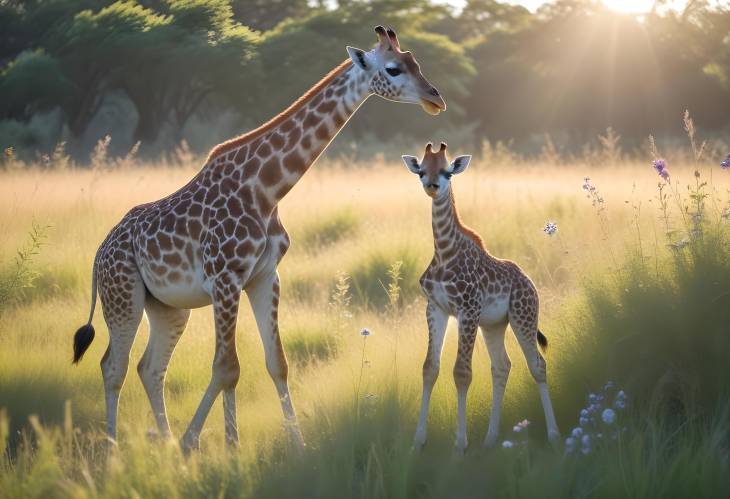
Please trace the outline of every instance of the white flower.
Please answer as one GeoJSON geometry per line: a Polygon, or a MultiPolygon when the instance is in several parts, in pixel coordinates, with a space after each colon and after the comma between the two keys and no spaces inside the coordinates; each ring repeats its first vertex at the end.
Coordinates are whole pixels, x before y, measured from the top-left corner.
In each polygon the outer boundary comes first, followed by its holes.
{"type": "Polygon", "coordinates": [[[513,428],[513,432],[518,433],[520,433],[522,431],[522,427],[519,425],[515,425],[513,428]]]}
{"type": "Polygon", "coordinates": [[[503,448],[508,449],[512,448],[514,444],[510,441],[509,440],[505,440],[504,442],[503,440],[502,446],[503,448]]]}
{"type": "Polygon", "coordinates": [[[548,236],[553,236],[558,230],[557,224],[553,221],[548,221],[544,227],[543,230],[548,236]]]}
{"type": "Polygon", "coordinates": [[[609,425],[614,423],[616,419],[616,414],[614,410],[609,408],[608,408],[603,411],[603,412],[601,416],[604,423],[609,424],[609,425]]]}

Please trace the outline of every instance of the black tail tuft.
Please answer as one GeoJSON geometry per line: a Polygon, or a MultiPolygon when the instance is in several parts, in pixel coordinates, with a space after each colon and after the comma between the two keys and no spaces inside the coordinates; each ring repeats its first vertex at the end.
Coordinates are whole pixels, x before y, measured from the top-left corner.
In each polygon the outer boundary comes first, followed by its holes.
{"type": "Polygon", "coordinates": [[[91,324],[87,324],[78,329],[74,336],[74,342],[73,346],[74,352],[73,363],[75,364],[79,362],[95,337],[95,330],[91,324]]]}
{"type": "Polygon", "coordinates": [[[538,329],[537,336],[537,340],[540,347],[543,352],[547,351],[548,345],[548,340],[544,334],[540,331],[538,329]]]}

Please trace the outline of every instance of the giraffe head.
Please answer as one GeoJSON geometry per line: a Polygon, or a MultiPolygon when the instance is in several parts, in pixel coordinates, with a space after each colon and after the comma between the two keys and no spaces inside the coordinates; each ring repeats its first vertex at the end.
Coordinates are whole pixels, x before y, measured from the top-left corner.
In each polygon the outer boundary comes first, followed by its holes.
{"type": "Polygon", "coordinates": [[[403,155],[402,157],[406,165],[411,172],[419,175],[424,189],[427,195],[433,198],[437,198],[448,192],[451,176],[463,172],[469,164],[471,159],[471,155],[465,155],[459,156],[449,163],[446,157],[446,143],[442,142],[438,151],[434,151],[430,141],[426,146],[424,155],[420,163],[417,157],[408,155],[403,155]]]}
{"type": "Polygon", "coordinates": [[[368,51],[348,46],[347,51],[354,64],[366,73],[369,80],[369,88],[371,92],[388,100],[407,103],[420,104],[427,113],[435,115],[446,109],[446,104],[436,88],[422,75],[419,65],[410,51],[402,52],[396,34],[392,29],[387,29],[378,25],[375,29],[380,41],[372,50],[368,51]]]}

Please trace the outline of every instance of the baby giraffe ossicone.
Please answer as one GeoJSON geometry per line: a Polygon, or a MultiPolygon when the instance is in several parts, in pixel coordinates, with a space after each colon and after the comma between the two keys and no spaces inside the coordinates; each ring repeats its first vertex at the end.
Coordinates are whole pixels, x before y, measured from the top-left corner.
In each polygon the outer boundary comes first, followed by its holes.
{"type": "Polygon", "coordinates": [[[510,325],[526,358],[531,373],[538,385],[546,420],[549,441],[556,441],[559,437],[546,379],[546,363],[538,348],[538,342],[544,350],[547,346],[547,339],[538,329],[539,298],[536,288],[528,276],[513,262],[496,258],[487,251],[480,236],[462,224],[456,207],[450,179],[467,168],[472,156],[458,156],[450,164],[446,157],[446,144],[442,142],[437,152],[429,142],[422,159],[404,154],[403,159],[409,170],[419,176],[426,194],[432,198],[432,224],[434,240],[434,257],[419,282],[428,300],[426,314],[429,331],[429,344],[423,368],[423,392],[419,420],[413,445],[419,450],[425,443],[427,415],[432,390],[439,373],[441,355],[448,319],[451,315],[458,320],[458,352],[453,373],[458,395],[458,422],[455,445],[457,452],[463,453],[467,446],[466,421],[467,392],[472,379],[472,355],[477,335],[477,329],[481,328],[491,361],[492,384],[493,390],[491,415],[484,445],[492,447],[497,441],[502,403],[511,364],[504,343],[506,327],[510,325]]]}

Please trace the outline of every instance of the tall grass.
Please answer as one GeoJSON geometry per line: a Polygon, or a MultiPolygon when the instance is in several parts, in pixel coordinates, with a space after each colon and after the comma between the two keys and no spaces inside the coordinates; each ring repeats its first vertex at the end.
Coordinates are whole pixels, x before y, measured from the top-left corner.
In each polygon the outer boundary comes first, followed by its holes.
{"type": "MultiPolygon", "coordinates": [[[[665,205],[657,200],[657,176],[648,163],[631,163],[620,150],[618,136],[606,134],[604,144],[619,163],[611,167],[585,163],[529,165],[512,155],[515,167],[478,162],[454,186],[464,222],[478,230],[493,254],[517,261],[535,281],[541,293],[541,328],[551,339],[546,363],[558,421],[566,436],[576,424],[586,395],[610,379],[624,386],[629,398],[621,438],[584,456],[548,446],[537,391],[514,337],[506,341],[513,366],[505,400],[503,438],[512,438],[510,422],[532,420],[526,446],[482,450],[475,444],[462,460],[451,455],[456,417],[456,397],[449,367],[456,354],[453,323],[445,347],[442,373],[433,394],[428,445],[422,453],[411,452],[428,331],[417,279],[432,257],[430,202],[414,178],[399,166],[380,163],[368,172],[369,183],[353,190],[362,173],[323,164],[315,168],[281,205],[281,217],[294,242],[282,265],[281,331],[290,366],[292,391],[308,446],[300,456],[290,450],[283,436],[279,403],[265,369],[261,345],[248,307],[241,307],[237,340],[242,374],[237,390],[241,448],[224,449],[222,408],[217,403],[208,419],[200,452],[184,458],[176,444],[148,437],[154,423],[144,391],[131,366],[120,403],[120,445],[109,454],[103,436],[103,392],[98,363],[107,344],[100,312],[96,313],[97,338],[79,367],[70,368],[70,335],[87,312],[91,258],[106,232],[130,206],[160,197],[186,182],[196,165],[168,168],[136,164],[94,170],[17,168],[0,173],[0,250],[5,259],[25,243],[33,219],[53,224],[42,252],[34,256],[35,287],[0,315],[0,441],[6,449],[0,462],[0,496],[15,497],[289,497],[725,497],[730,495],[727,420],[730,408],[726,389],[730,284],[727,216],[729,178],[703,159],[669,163],[673,181],[660,189],[665,205]],[[603,201],[594,210],[581,187],[588,175],[603,201]],[[548,219],[559,225],[557,237],[547,237],[541,230],[548,219]]],[[[171,362],[166,393],[172,428],[177,436],[184,430],[209,379],[214,344],[210,311],[196,310],[171,362]]],[[[467,420],[471,442],[478,443],[486,430],[491,388],[486,348],[477,344],[467,420]]],[[[144,321],[132,352],[132,366],[140,359],[148,333],[144,321]]],[[[509,156],[505,144],[489,148],[492,155],[509,156]]]]}

